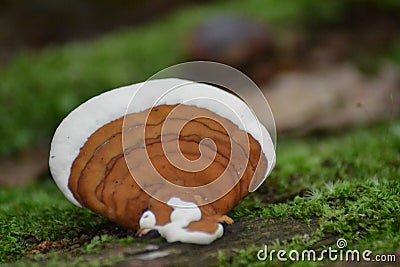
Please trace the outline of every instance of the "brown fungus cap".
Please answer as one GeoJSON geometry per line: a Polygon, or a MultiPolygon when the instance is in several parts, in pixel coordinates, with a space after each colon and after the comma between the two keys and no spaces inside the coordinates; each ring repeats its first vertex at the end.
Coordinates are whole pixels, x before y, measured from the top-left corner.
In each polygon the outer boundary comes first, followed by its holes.
{"type": "MultiPolygon", "coordinates": [[[[222,217],[234,207],[249,193],[249,188],[257,188],[270,172],[275,162],[275,151],[267,131],[261,126],[260,136],[250,124],[248,132],[235,123],[235,119],[224,113],[220,107],[199,101],[182,105],[182,95],[172,96],[155,106],[150,105],[158,92],[189,81],[174,79],[165,79],[146,82],[155,90],[148,93],[148,99],[143,99],[142,105],[127,110],[131,96],[141,88],[140,84],[124,87],[107,92],[84,103],[65,118],[58,128],[53,138],[50,155],[50,167],[54,180],[67,198],[76,205],[83,206],[126,227],[138,229],[149,224],[170,242],[176,241],[206,244],[221,236],[223,231],[219,223],[222,217]],[[186,160],[197,163],[201,167],[199,171],[184,170],[173,163],[186,160]],[[172,191],[166,184],[185,189],[172,191]],[[213,195],[220,195],[214,200],[210,200],[213,195]],[[199,191],[202,186],[208,190],[199,191]],[[213,142],[201,142],[208,139],[213,142]],[[189,117],[194,114],[198,114],[193,118],[189,117]]],[[[213,97],[232,104],[242,116],[244,103],[240,99],[217,88],[203,84],[193,83],[197,90],[189,90],[190,94],[212,94],[213,97]]]]}

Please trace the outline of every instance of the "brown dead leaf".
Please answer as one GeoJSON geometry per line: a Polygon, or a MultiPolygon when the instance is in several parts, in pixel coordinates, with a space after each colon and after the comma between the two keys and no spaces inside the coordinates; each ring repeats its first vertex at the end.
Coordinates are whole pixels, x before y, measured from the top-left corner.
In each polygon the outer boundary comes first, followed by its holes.
{"type": "Polygon", "coordinates": [[[365,124],[394,118],[400,114],[400,69],[390,65],[386,66],[376,77],[367,77],[361,74],[355,67],[348,65],[342,65],[314,71],[302,72],[293,72],[280,75],[267,85],[263,87],[263,91],[267,98],[273,112],[278,133],[303,134],[318,130],[336,130],[346,127],[365,124]]]}

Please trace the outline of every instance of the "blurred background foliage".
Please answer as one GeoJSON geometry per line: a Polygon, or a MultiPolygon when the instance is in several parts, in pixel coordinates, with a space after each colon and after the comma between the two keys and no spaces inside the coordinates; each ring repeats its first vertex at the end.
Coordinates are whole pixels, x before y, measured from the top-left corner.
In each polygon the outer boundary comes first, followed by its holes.
{"type": "MultiPolygon", "coordinates": [[[[303,57],[319,43],[329,40],[329,36],[344,36],[346,52],[333,60],[354,61],[362,70],[373,73],[385,59],[400,63],[400,37],[398,33],[400,18],[400,2],[396,0],[338,0],[334,1],[304,0],[193,1],[174,0],[133,1],[122,0],[114,1],[43,0],[23,1],[2,0],[0,4],[0,77],[0,155],[7,155],[41,143],[48,144],[55,129],[65,115],[84,101],[101,92],[120,86],[145,80],[153,74],[170,65],[196,58],[189,51],[196,26],[214,16],[234,14],[251,18],[266,26],[271,36],[276,69],[301,69],[313,64],[303,57]]],[[[237,66],[246,72],[245,67],[237,66]]]]}

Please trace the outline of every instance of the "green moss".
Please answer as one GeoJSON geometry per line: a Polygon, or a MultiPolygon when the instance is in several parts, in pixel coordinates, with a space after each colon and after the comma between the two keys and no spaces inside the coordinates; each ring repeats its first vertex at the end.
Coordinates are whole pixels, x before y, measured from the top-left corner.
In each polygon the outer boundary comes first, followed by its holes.
{"type": "MultiPolygon", "coordinates": [[[[252,194],[229,214],[236,220],[245,217],[299,218],[307,222],[314,218],[318,219],[318,229],[306,243],[301,237],[290,243],[276,243],[272,248],[296,249],[300,250],[309,248],[323,239],[331,236],[345,238],[349,243],[349,249],[369,249],[377,253],[393,252],[399,249],[400,239],[399,225],[400,221],[400,186],[398,181],[400,160],[400,122],[393,122],[372,127],[355,129],[347,133],[298,139],[281,139],[278,144],[276,168],[258,193],[252,194]],[[269,195],[293,196],[277,204],[267,204],[263,201],[269,197],[262,195],[263,189],[270,186],[277,189],[269,195]]],[[[88,242],[80,248],[75,260],[88,254],[99,253],[109,243],[119,243],[123,245],[129,245],[138,241],[131,237],[104,236],[99,233],[110,225],[107,221],[88,211],[75,207],[64,198],[52,181],[46,180],[24,188],[14,189],[0,189],[0,258],[2,262],[16,260],[33,246],[27,242],[27,236],[34,236],[37,240],[36,244],[46,240],[56,241],[64,239],[71,240],[87,234],[88,242]]],[[[230,262],[235,266],[242,266],[246,263],[258,264],[255,254],[259,248],[254,247],[243,250],[235,250],[233,256],[220,255],[220,265],[230,262]]],[[[56,251],[45,258],[48,262],[61,260],[60,256],[56,251]]]]}
{"type": "Polygon", "coordinates": [[[30,186],[25,188],[11,189],[0,188],[0,262],[5,261],[14,260],[22,255],[30,249],[33,244],[29,243],[28,240],[34,238],[39,242],[47,240],[55,241],[65,239],[71,239],[79,237],[83,234],[91,235],[96,233],[97,229],[104,227],[106,220],[86,210],[74,206],[65,199],[52,181],[48,180],[30,186]]]}
{"type": "MultiPolygon", "coordinates": [[[[260,204],[260,197],[244,201],[232,213],[237,219],[243,216],[258,217],[279,217],[283,218],[292,217],[301,219],[308,222],[313,218],[318,218],[318,229],[307,242],[295,242],[288,244],[274,244],[270,249],[289,251],[293,249],[300,251],[311,248],[318,242],[327,237],[345,238],[348,242],[348,249],[371,250],[376,254],[383,253],[392,253],[400,249],[400,184],[398,180],[400,175],[400,137],[400,125],[398,122],[365,129],[357,129],[340,136],[330,136],[309,138],[302,142],[298,140],[281,140],[278,147],[277,166],[270,178],[264,185],[279,188],[277,194],[306,192],[303,196],[298,196],[283,203],[277,204],[260,204]]],[[[220,265],[244,266],[248,265],[263,266],[256,258],[256,253],[261,248],[252,247],[236,252],[232,258],[220,254],[220,265]]],[[[267,262],[272,266],[280,266],[282,262],[267,262]]],[[[305,263],[296,263],[300,266],[309,266],[305,263]]]]}
{"type": "Polygon", "coordinates": [[[27,259],[10,264],[6,264],[5,266],[26,267],[60,267],[79,266],[92,267],[109,266],[113,266],[119,262],[123,261],[123,257],[105,258],[99,258],[94,257],[90,258],[83,256],[62,255],[55,252],[51,252],[46,255],[40,254],[30,257],[27,259]]]}

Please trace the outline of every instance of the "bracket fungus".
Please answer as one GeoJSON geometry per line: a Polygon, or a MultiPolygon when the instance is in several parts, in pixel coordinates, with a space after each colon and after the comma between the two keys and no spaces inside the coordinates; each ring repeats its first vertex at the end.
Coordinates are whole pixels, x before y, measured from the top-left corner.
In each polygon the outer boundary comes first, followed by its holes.
{"type": "Polygon", "coordinates": [[[275,164],[275,149],[268,131],[259,122],[246,104],[238,97],[211,85],[178,79],[159,79],[111,90],[88,100],[69,114],[59,125],[52,140],[49,163],[54,180],[67,199],[78,206],[87,208],[127,228],[137,229],[140,236],[152,229],[156,230],[169,242],[176,241],[207,245],[223,235],[223,224],[233,222],[226,214],[233,208],[250,192],[254,191],[266,178],[275,164]],[[133,97],[140,98],[132,104],[133,97]]]}

